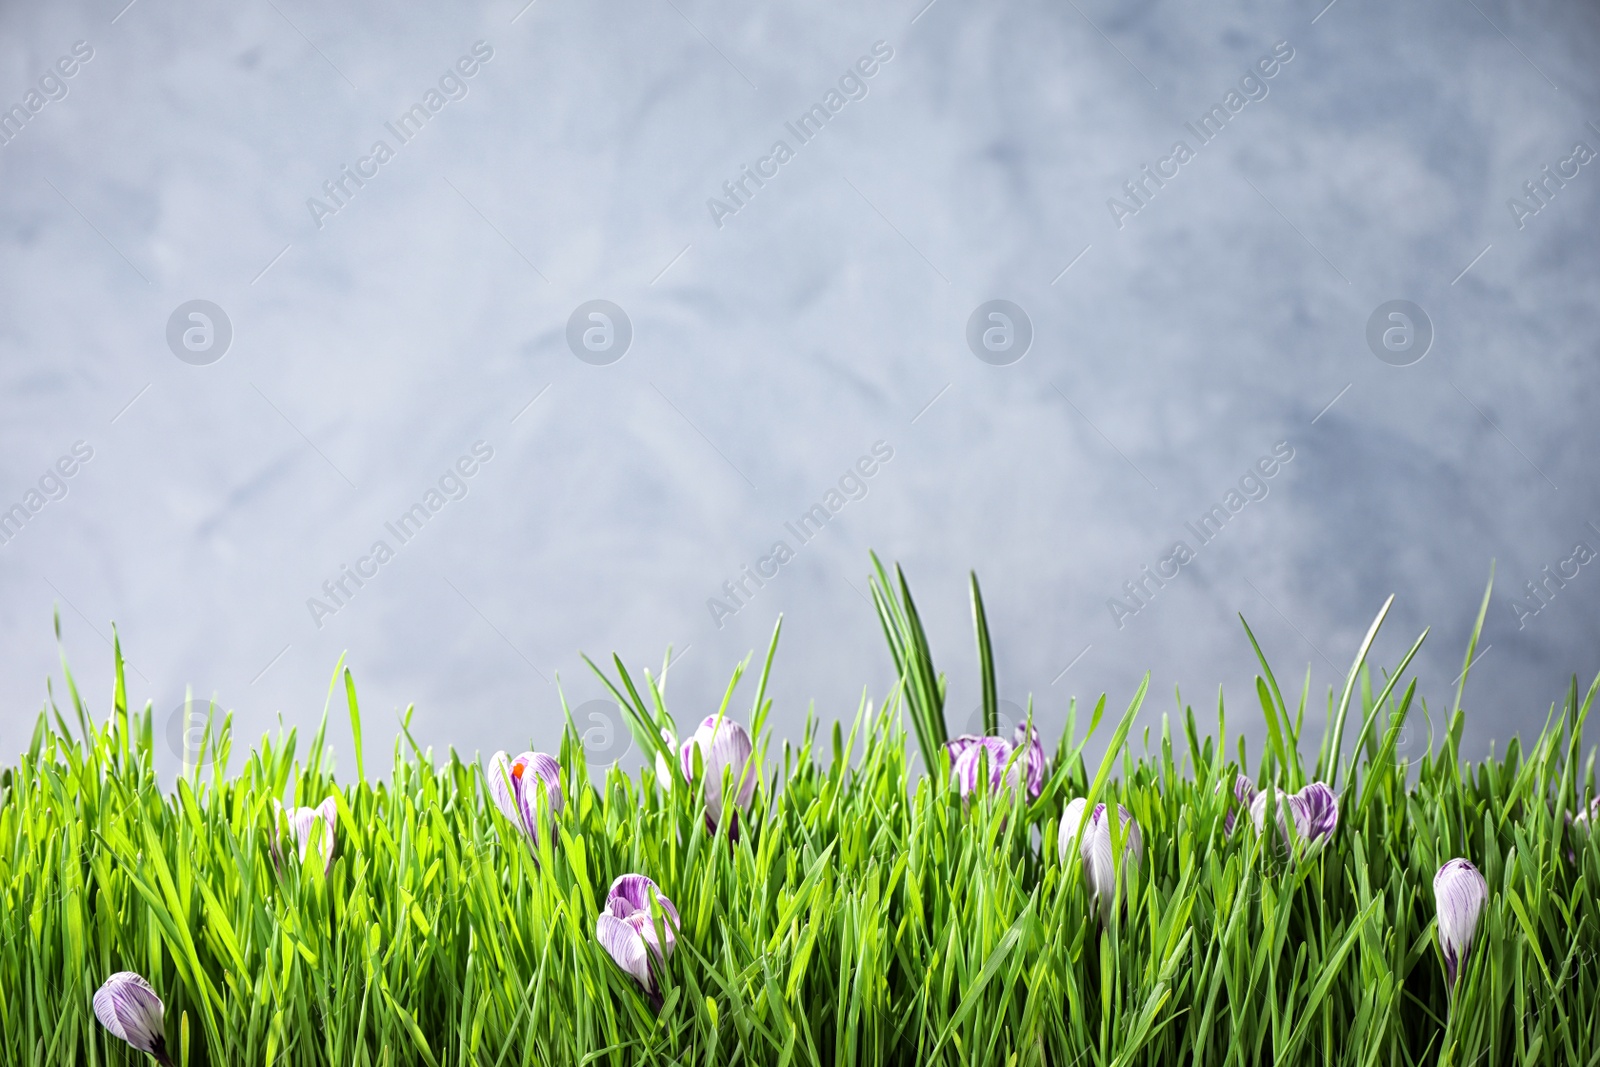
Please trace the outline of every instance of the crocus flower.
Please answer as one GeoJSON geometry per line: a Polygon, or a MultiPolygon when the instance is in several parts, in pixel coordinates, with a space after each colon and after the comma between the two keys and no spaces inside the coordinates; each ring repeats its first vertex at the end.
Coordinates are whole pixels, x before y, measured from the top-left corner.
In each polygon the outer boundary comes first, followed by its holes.
{"type": "Polygon", "coordinates": [[[1453,990],[1459,972],[1466,960],[1482,910],[1487,899],[1488,889],[1485,877],[1466,859],[1452,859],[1441,866],[1434,880],[1439,942],[1445,961],[1448,982],[1453,990]]]}
{"type": "Polygon", "coordinates": [[[596,938],[614,961],[637,980],[645,991],[653,997],[658,994],[650,966],[651,956],[663,967],[673,953],[680,919],[674,906],[652,879],[640,874],[624,874],[612,883],[603,909],[597,919],[596,938]],[[662,922],[659,934],[651,906],[652,897],[659,905],[662,922]]]}
{"type": "MultiPolygon", "coordinates": [[[[999,790],[1006,768],[1013,751],[1011,744],[1000,738],[988,736],[965,737],[949,743],[953,756],[952,771],[964,799],[978,787],[981,764],[987,759],[990,788],[999,790]],[[959,746],[958,754],[954,746],[959,746]]],[[[1012,776],[1014,783],[1018,773],[1014,770],[1012,776]]]]}
{"type": "MultiPolygon", "coordinates": [[[[1085,822],[1086,799],[1076,798],[1064,810],[1058,838],[1058,853],[1063,864],[1068,863],[1076,840],[1087,884],[1093,893],[1103,922],[1108,921],[1116,888],[1117,871],[1113,858],[1110,821],[1105,804],[1098,804],[1085,822]]],[[[1119,804],[1123,849],[1124,867],[1137,866],[1142,856],[1142,833],[1136,821],[1124,806],[1119,804]]]]}
{"type": "Polygon", "coordinates": [[[555,758],[543,753],[525,752],[510,760],[501,750],[491,758],[487,774],[491,797],[502,815],[516,826],[537,850],[539,840],[537,810],[538,786],[542,788],[552,818],[564,809],[564,795],[561,784],[561,767],[555,758]]]}
{"type": "MultiPolygon", "coordinates": [[[[278,826],[282,818],[287,817],[287,842],[294,846],[301,861],[305,860],[312,838],[317,836],[324,863],[325,874],[331,867],[336,842],[337,808],[335,798],[330,796],[315,808],[301,807],[291,812],[286,809],[274,798],[274,829],[278,826]],[[320,833],[313,833],[313,827],[320,827],[320,833]]],[[[282,855],[282,843],[278,842],[275,849],[282,855]]]]}
{"type": "MultiPolygon", "coordinates": [[[[1250,778],[1241,773],[1236,776],[1233,794],[1238,811],[1250,811],[1258,794],[1258,790],[1250,778]]],[[[1235,806],[1230,805],[1225,818],[1225,836],[1231,836],[1236,820],[1235,806]]]]}
{"type": "MultiPolygon", "coordinates": [[[[1337,827],[1339,813],[1337,797],[1328,786],[1315,781],[1293,795],[1277,790],[1276,797],[1279,827],[1286,843],[1289,839],[1288,818],[1293,817],[1296,837],[1312,850],[1319,849],[1331,838],[1337,827]]],[[[1268,795],[1263,792],[1255,796],[1250,808],[1253,821],[1259,833],[1263,829],[1268,795]]]]}
{"type": "Polygon", "coordinates": [[[1036,729],[1028,739],[1029,727],[1025,723],[1018,725],[1010,742],[998,737],[968,734],[946,742],[946,748],[950,755],[953,774],[957,780],[963,797],[968,796],[977,785],[979,761],[987,754],[991,788],[998,789],[1002,782],[1006,765],[1016,750],[1026,744],[1026,749],[1011,776],[1012,784],[1020,784],[1025,778],[1028,794],[1033,797],[1039,796],[1043,788],[1045,764],[1045,754],[1036,729]]]}
{"type": "Polygon", "coordinates": [[[159,1064],[170,1065],[171,1061],[167,1055],[164,1030],[164,1005],[149,983],[137,973],[124,971],[114,974],[102,985],[93,998],[94,1011],[102,1025],[111,1033],[135,1049],[154,1057],[159,1064]]]}
{"type": "Polygon", "coordinates": [[[726,804],[722,784],[725,770],[732,772],[733,802],[738,808],[747,808],[753,797],[760,771],[752,764],[753,742],[744,725],[728,718],[711,715],[704,719],[694,734],[679,747],[680,763],[685,780],[693,782],[695,749],[699,749],[703,769],[707,777],[705,794],[707,819],[712,826],[722,825],[726,804]]]}

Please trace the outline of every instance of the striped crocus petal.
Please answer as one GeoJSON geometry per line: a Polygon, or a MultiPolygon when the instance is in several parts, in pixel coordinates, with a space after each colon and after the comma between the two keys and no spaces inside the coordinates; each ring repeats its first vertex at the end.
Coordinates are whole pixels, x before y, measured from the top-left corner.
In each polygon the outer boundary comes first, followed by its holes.
{"type": "Polygon", "coordinates": [[[649,966],[649,952],[641,934],[632,923],[616,916],[607,909],[598,916],[596,926],[596,937],[602,947],[621,968],[635,978],[646,992],[653,992],[654,988],[649,966]]]}
{"type": "MultiPolygon", "coordinates": [[[[1333,836],[1338,824],[1339,808],[1337,795],[1324,783],[1314,782],[1293,795],[1276,790],[1277,821],[1284,843],[1288,845],[1291,839],[1289,820],[1293,818],[1293,837],[1305,852],[1310,853],[1321,849],[1333,836]]],[[[1260,792],[1251,804],[1251,815],[1258,832],[1263,831],[1268,797],[1265,792],[1260,792]]]]}
{"type": "MultiPolygon", "coordinates": [[[[1109,920],[1118,872],[1113,857],[1110,822],[1105,804],[1098,804],[1090,816],[1080,847],[1087,880],[1098,904],[1102,921],[1109,920]]],[[[1125,807],[1119,805],[1124,863],[1137,866],[1142,856],[1142,836],[1139,826],[1125,807]]]]}
{"type": "Polygon", "coordinates": [[[1044,781],[1046,758],[1044,749],[1037,729],[1030,729],[1027,723],[1020,723],[1014,732],[1012,743],[1014,749],[1027,744],[1025,772],[1029,795],[1036,798],[1042,793],[1044,781]]]}
{"type": "Polygon", "coordinates": [[[962,797],[966,798],[976,789],[980,780],[980,769],[987,761],[989,786],[997,790],[1002,782],[1007,763],[1012,753],[1012,746],[1003,739],[985,736],[979,739],[964,750],[954,763],[953,772],[962,797]]]}
{"type": "Polygon", "coordinates": [[[1291,800],[1291,806],[1295,813],[1297,830],[1306,841],[1319,846],[1332,836],[1337,828],[1339,817],[1339,804],[1337,795],[1323,782],[1314,782],[1301,789],[1291,800]]]}
{"type": "Polygon", "coordinates": [[[167,1063],[164,1032],[164,1005],[149,983],[139,974],[132,972],[118,972],[107,979],[93,997],[95,1015],[108,1031],[137,1050],[154,1056],[162,1063],[167,1063]]]}
{"type": "Polygon", "coordinates": [[[1064,866],[1070,857],[1078,852],[1078,836],[1083,823],[1087,805],[1086,799],[1080,797],[1071,801],[1064,810],[1058,836],[1058,854],[1061,862],[1064,866]]]}
{"type": "Polygon", "coordinates": [[[694,754],[696,750],[695,736],[692,735],[678,746],[679,762],[685,781],[693,783],[694,779],[694,754]]]}
{"type": "Polygon", "coordinates": [[[965,734],[946,742],[945,747],[950,756],[952,766],[968,748],[983,741],[983,735],[965,734]]]}
{"type": "Polygon", "coordinates": [[[539,839],[538,805],[542,796],[551,820],[564,809],[564,794],[561,783],[561,767],[554,757],[544,753],[529,752],[518,758],[523,768],[516,782],[516,798],[520,815],[519,822],[525,834],[536,845],[539,839]]]}
{"type": "Polygon", "coordinates": [[[1237,774],[1233,794],[1236,804],[1230,806],[1225,819],[1225,835],[1230,836],[1234,828],[1236,819],[1236,811],[1250,811],[1258,793],[1253,781],[1243,774],[1237,774]]]}
{"type": "Polygon", "coordinates": [[[612,884],[607,897],[607,910],[616,916],[632,923],[661,962],[666,963],[675,949],[676,933],[681,924],[677,910],[652,879],[640,874],[627,874],[618,877],[612,884]],[[658,936],[651,906],[652,898],[658,903],[662,914],[663,938],[658,936]]]}
{"type": "Polygon", "coordinates": [[[520,827],[524,825],[518,798],[521,778],[533,753],[525,752],[511,760],[504,751],[497,751],[491,759],[487,769],[488,786],[491,798],[496,807],[505,818],[520,827]]]}
{"type": "Polygon", "coordinates": [[[1487,883],[1482,874],[1466,859],[1451,859],[1439,868],[1434,881],[1439,943],[1445,960],[1448,984],[1453,987],[1470,950],[1476,927],[1488,895],[1487,883]]]}
{"type": "Polygon", "coordinates": [[[731,719],[714,715],[706,717],[682,751],[686,777],[692,777],[693,751],[698,748],[706,779],[706,813],[713,824],[722,824],[726,801],[723,795],[723,779],[725,770],[730,774],[735,791],[732,802],[740,808],[746,808],[752,800],[759,776],[757,768],[752,764],[753,742],[745,726],[731,719]]]}

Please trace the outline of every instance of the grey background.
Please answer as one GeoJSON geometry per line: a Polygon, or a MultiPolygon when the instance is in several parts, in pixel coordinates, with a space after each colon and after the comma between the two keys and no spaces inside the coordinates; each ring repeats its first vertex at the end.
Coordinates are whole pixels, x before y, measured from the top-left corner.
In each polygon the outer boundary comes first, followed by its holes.
{"type": "MultiPolygon", "coordinates": [[[[675,646],[668,694],[681,722],[713,710],[733,665],[786,619],[774,680],[777,735],[797,739],[810,703],[825,723],[886,692],[891,671],[867,594],[868,548],[907,566],[951,686],[955,722],[977,701],[965,571],[979,569],[997,642],[1001,691],[1058,733],[1071,696],[1123,703],[1150,670],[1149,724],[1175,708],[1174,686],[1210,720],[1220,683],[1234,724],[1260,737],[1243,612],[1290,690],[1310,665],[1314,719],[1385,596],[1398,597],[1374,659],[1391,665],[1424,625],[1434,629],[1415,668],[1436,720],[1447,705],[1492,558],[1499,575],[1468,697],[1468,752],[1539,725],[1569,676],[1599,670],[1600,576],[1588,565],[1522,626],[1512,604],[1525,583],[1600,536],[1595,482],[1596,160],[1519,228],[1506,201],[1582,142],[1600,149],[1600,14],[1586,4],[1120,2],[740,5],[716,0],[512,0],[411,10],[270,0],[230,6],[114,2],[7,5],[0,14],[0,105],[11,107],[80,39],[95,55],[0,153],[0,507],[11,507],[79,439],[94,456],[0,551],[0,750],[24,748],[57,660],[49,620],[59,604],[69,657],[98,714],[109,706],[110,621],[120,627],[135,701],[154,700],[160,728],[189,688],[234,710],[243,742],[283,723],[314,725],[340,652],[356,670],[371,762],[386,762],[397,712],[413,701],[418,741],[470,751],[556,743],[558,677],[573,704],[602,695],[578,652],[655,665],[675,646]],[[1117,627],[1107,603],[1280,440],[1295,457],[1146,607],[1117,627]],[[481,39],[494,58],[320,230],[306,204],[481,39]],[[479,440],[494,458],[320,629],[306,605],[479,440]],[[1210,144],[1119,229],[1106,202],[1158,158],[1280,40],[1295,54],[1210,144]],[[972,309],[994,297],[1018,302],[1035,329],[1027,357],[1007,367],[981,363],[963,340],[972,309]],[[1368,314],[1401,297],[1423,306],[1437,335],[1425,359],[1397,369],[1366,348],[1368,314]],[[206,367],[180,362],[165,343],[168,315],[193,298],[224,307],[235,334],[225,357],[206,367]],[[603,297],[630,315],[632,348],[610,367],[580,363],[564,342],[572,309],[603,297]],[[785,129],[881,39],[895,54],[816,139],[799,147],[785,129]],[[894,455],[807,545],[784,531],[881,439],[894,455]],[[719,228],[706,202],[781,137],[796,157],[719,228]],[[706,602],[782,538],[796,557],[719,628],[706,602]]],[[[341,713],[331,736],[350,772],[341,713]]]]}

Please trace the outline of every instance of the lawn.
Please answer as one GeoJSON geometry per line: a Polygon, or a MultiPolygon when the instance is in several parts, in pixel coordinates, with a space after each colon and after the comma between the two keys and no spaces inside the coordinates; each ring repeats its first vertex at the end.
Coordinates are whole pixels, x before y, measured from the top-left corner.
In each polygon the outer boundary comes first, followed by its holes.
{"type": "MultiPolygon", "coordinates": [[[[874,595],[901,682],[842,721],[809,724],[798,742],[771,737],[767,683],[778,635],[755,671],[735,670],[720,707],[669,708],[656,676],[612,660],[596,667],[630,718],[647,765],[591,777],[570,719],[558,751],[480,759],[421,750],[403,728],[384,771],[360,763],[361,717],[352,673],[337,667],[320,729],[307,739],[291,729],[242,752],[223,713],[207,727],[202,764],[167,786],[155,774],[152,707],[129,708],[119,644],[109,710],[84,700],[63,660],[63,694],[41,712],[29,749],[0,775],[0,1063],[21,1065],[144,1064],[216,1065],[847,1064],[1283,1064],[1600,1064],[1600,844],[1591,839],[1596,768],[1581,734],[1598,686],[1573,684],[1538,739],[1510,739],[1481,764],[1460,761],[1466,674],[1436,708],[1424,755],[1399,759],[1396,742],[1422,703],[1406,670],[1421,640],[1388,672],[1365,663],[1380,612],[1341,687],[1313,705],[1308,681],[1286,694],[1263,657],[1247,716],[1266,720],[1265,749],[1251,754],[1222,708],[1175,707],[1154,730],[1132,731],[1148,693],[1069,709],[1061,737],[949,737],[939,675],[904,577],[875,564],[874,595]],[[324,751],[330,712],[356,735],[354,779],[335,782],[324,751]]],[[[988,735],[998,732],[997,684],[977,581],[972,596],[988,735]]],[[[1489,593],[1463,660],[1470,664],[1489,593]]]]}

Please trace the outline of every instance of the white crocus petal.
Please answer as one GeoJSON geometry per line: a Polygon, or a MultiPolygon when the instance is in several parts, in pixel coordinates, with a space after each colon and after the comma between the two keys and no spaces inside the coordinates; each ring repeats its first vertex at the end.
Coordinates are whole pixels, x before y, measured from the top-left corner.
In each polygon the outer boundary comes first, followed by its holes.
{"type": "Polygon", "coordinates": [[[1073,800],[1066,807],[1062,816],[1058,837],[1058,856],[1064,866],[1070,857],[1076,853],[1076,842],[1084,817],[1087,805],[1086,799],[1081,797],[1073,800]]]}
{"type": "MultiPolygon", "coordinates": [[[[1094,893],[1102,921],[1109,920],[1117,883],[1117,866],[1114,862],[1110,822],[1105,804],[1099,804],[1090,816],[1080,847],[1087,881],[1094,893]]],[[[1138,866],[1142,854],[1142,836],[1137,823],[1126,809],[1118,805],[1123,843],[1123,870],[1138,866]]]]}
{"type": "Polygon", "coordinates": [[[505,818],[520,826],[521,822],[520,806],[517,800],[517,779],[520,771],[504,751],[497,751],[491,759],[487,770],[488,784],[491,797],[496,807],[505,818]]]}
{"type": "Polygon", "coordinates": [[[304,863],[313,837],[317,838],[325,872],[331,869],[336,838],[337,816],[337,802],[331,795],[315,808],[305,807],[288,810],[274,798],[273,803],[274,855],[282,855],[284,842],[279,839],[279,825],[286,823],[287,828],[283,835],[299,859],[304,863]]]}
{"type": "Polygon", "coordinates": [[[641,933],[629,922],[606,911],[598,916],[596,928],[597,940],[614,961],[637,980],[647,992],[654,991],[649,966],[649,952],[641,933]]]}
{"type": "Polygon", "coordinates": [[[162,1001],[145,979],[134,972],[118,972],[107,979],[93,997],[95,1015],[108,1031],[137,1050],[152,1055],[165,1064],[164,1007],[162,1001]]]}
{"type": "Polygon", "coordinates": [[[677,740],[669,731],[662,729],[660,733],[665,751],[658,750],[655,756],[655,771],[658,783],[661,789],[669,792],[673,787],[675,781],[671,766],[665,756],[665,752],[679,752],[679,744],[677,740]]]}
{"type": "MultiPolygon", "coordinates": [[[[320,848],[323,856],[325,872],[331,869],[335,848],[337,823],[337,804],[335,798],[330,796],[313,811],[313,826],[320,826],[320,848]]],[[[309,836],[315,832],[308,828],[308,837],[301,847],[303,860],[305,851],[309,844],[309,836]]]]}
{"type": "Polygon", "coordinates": [[[1469,953],[1477,925],[1488,896],[1487,882],[1481,873],[1466,859],[1451,859],[1439,868],[1434,881],[1439,943],[1445,959],[1448,982],[1452,989],[1469,953]]]}

